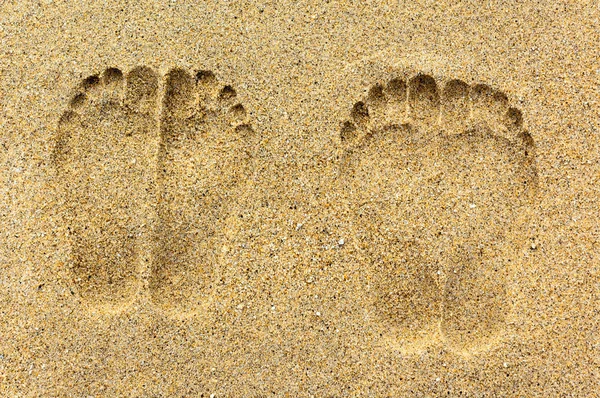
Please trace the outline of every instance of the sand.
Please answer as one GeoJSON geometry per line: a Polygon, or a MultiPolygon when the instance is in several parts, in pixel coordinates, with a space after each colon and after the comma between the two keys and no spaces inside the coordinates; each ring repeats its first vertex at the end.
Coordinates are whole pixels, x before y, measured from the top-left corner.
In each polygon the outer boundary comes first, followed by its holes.
{"type": "Polygon", "coordinates": [[[157,396],[597,396],[600,388],[599,257],[599,11],[596,2],[527,3],[407,2],[400,4],[316,2],[243,3],[239,2],[72,2],[48,1],[3,2],[0,11],[0,189],[0,283],[0,395],[10,397],[157,396]]]}

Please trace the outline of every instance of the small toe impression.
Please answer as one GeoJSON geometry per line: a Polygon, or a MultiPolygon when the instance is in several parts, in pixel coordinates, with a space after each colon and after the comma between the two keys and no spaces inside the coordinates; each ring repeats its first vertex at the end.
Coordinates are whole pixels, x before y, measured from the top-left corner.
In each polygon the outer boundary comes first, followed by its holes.
{"type": "Polygon", "coordinates": [[[195,83],[193,78],[186,70],[180,69],[173,69],[167,74],[166,81],[166,90],[164,100],[164,112],[167,117],[185,118],[191,115],[194,103],[194,91],[195,83]]]}
{"type": "Polygon", "coordinates": [[[217,99],[221,107],[226,108],[232,107],[236,104],[237,100],[237,93],[235,89],[230,85],[226,85],[219,91],[217,99]]]}
{"type": "Polygon", "coordinates": [[[199,102],[201,108],[209,108],[213,106],[214,97],[218,89],[218,81],[215,75],[212,71],[206,70],[201,70],[196,73],[195,77],[197,88],[198,88],[199,102]]]}
{"type": "Polygon", "coordinates": [[[368,111],[367,105],[362,101],[358,101],[353,107],[350,115],[355,125],[363,129],[367,127],[370,120],[369,109],[368,111]]]}
{"type": "Polygon", "coordinates": [[[405,122],[407,111],[407,86],[405,81],[399,78],[390,80],[384,89],[384,94],[387,99],[387,111],[386,111],[388,120],[392,121],[392,124],[401,124],[405,122]]]}
{"type": "Polygon", "coordinates": [[[450,133],[462,133],[467,129],[470,117],[470,113],[471,109],[469,95],[469,85],[461,80],[451,80],[444,87],[442,98],[442,125],[447,126],[450,133]]]}
{"type": "Polygon", "coordinates": [[[517,132],[521,130],[523,126],[523,119],[522,112],[518,109],[511,106],[506,114],[506,121],[509,131],[515,131],[517,132]]]}
{"type": "Polygon", "coordinates": [[[508,130],[513,139],[515,139],[517,145],[519,145],[523,150],[526,157],[532,159],[534,158],[535,144],[531,135],[523,129],[523,118],[522,113],[518,108],[510,107],[506,115],[506,122],[508,130]]]}
{"type": "Polygon", "coordinates": [[[104,86],[103,100],[107,102],[114,103],[119,103],[122,101],[123,89],[123,85],[124,79],[123,74],[120,69],[114,68],[109,68],[104,71],[101,79],[104,86]]]}
{"type": "Polygon", "coordinates": [[[383,89],[383,86],[379,84],[375,84],[369,91],[366,102],[371,120],[373,124],[371,128],[378,128],[382,127],[386,123],[385,112],[386,100],[383,89]]]}
{"type": "Polygon", "coordinates": [[[154,70],[145,66],[141,66],[135,68],[128,73],[126,87],[126,104],[132,109],[142,113],[154,113],[157,107],[158,87],[158,77],[154,70]]]}
{"type": "Polygon", "coordinates": [[[508,107],[508,98],[504,93],[494,90],[490,87],[484,84],[480,84],[473,87],[471,92],[471,96],[473,107],[473,119],[475,124],[485,123],[490,129],[497,131],[506,129],[506,118],[508,107]]]}
{"type": "Polygon", "coordinates": [[[248,124],[243,124],[236,126],[234,130],[235,132],[237,137],[245,139],[250,139],[254,137],[255,137],[255,132],[253,128],[248,124]]]}
{"type": "Polygon", "coordinates": [[[367,96],[366,104],[369,109],[369,113],[372,119],[377,120],[382,120],[384,116],[385,106],[385,96],[383,92],[383,86],[380,84],[376,84],[369,90],[369,94],[367,96]]]}
{"type": "Polygon", "coordinates": [[[373,106],[382,106],[382,105],[385,101],[384,89],[382,85],[380,84],[375,84],[369,91],[367,99],[367,103],[368,103],[370,107],[373,106]]]}
{"type": "Polygon", "coordinates": [[[81,86],[82,90],[86,92],[91,92],[98,88],[100,84],[100,79],[98,75],[91,75],[86,78],[82,81],[81,86]]]}
{"type": "Polygon", "coordinates": [[[418,75],[410,80],[408,89],[409,97],[410,117],[415,121],[429,124],[429,126],[434,126],[438,124],[440,104],[440,97],[436,83],[432,76],[425,75],[418,75]]]}
{"type": "Polygon", "coordinates": [[[73,98],[70,103],[73,108],[78,108],[89,102],[93,103],[97,101],[101,93],[101,88],[102,86],[100,77],[97,75],[91,75],[82,80],[77,94],[73,98]]]}
{"type": "Polygon", "coordinates": [[[106,86],[110,86],[116,84],[120,84],[123,80],[123,75],[122,71],[116,68],[107,68],[103,74],[102,79],[102,80],[105,85],[106,86]]]}
{"type": "Polygon", "coordinates": [[[212,71],[206,70],[201,70],[196,73],[196,81],[199,86],[214,86],[217,82],[216,76],[215,75],[212,71]]]}
{"type": "Polygon", "coordinates": [[[77,93],[77,94],[73,96],[69,103],[70,108],[71,108],[75,110],[81,108],[85,103],[87,99],[87,95],[84,93],[77,93]]]}
{"type": "Polygon", "coordinates": [[[340,129],[340,139],[343,145],[350,145],[354,144],[357,139],[358,135],[358,130],[355,124],[349,121],[345,121],[342,125],[340,129]]]}
{"type": "Polygon", "coordinates": [[[245,122],[247,118],[247,113],[243,105],[239,103],[229,108],[230,123],[236,125],[236,124],[240,124],[245,122]]]}

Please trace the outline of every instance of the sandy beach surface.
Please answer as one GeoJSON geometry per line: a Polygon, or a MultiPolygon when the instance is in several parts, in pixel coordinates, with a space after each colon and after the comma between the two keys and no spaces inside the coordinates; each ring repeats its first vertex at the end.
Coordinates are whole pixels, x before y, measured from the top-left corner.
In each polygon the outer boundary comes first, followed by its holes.
{"type": "Polygon", "coordinates": [[[3,0],[0,11],[0,397],[247,397],[278,396],[511,397],[600,396],[600,211],[600,10],[596,1],[562,2],[360,2],[308,1],[248,2],[3,0]]]}

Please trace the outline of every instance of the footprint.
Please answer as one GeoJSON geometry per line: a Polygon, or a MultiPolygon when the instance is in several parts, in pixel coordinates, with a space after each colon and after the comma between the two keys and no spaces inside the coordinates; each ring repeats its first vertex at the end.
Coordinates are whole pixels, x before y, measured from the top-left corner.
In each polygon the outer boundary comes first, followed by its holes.
{"type": "Polygon", "coordinates": [[[139,286],[140,255],[137,242],[144,238],[149,190],[154,174],[153,156],[158,134],[156,117],[158,80],[156,75],[150,68],[138,67],[125,76],[119,69],[109,68],[100,75],[94,75],[84,79],[58,124],[58,132],[52,159],[57,171],[58,182],[65,197],[65,217],[72,245],[72,268],[75,284],[83,301],[100,310],[115,311],[122,309],[133,297],[139,286]]]}
{"type": "Polygon", "coordinates": [[[340,136],[343,149],[341,176],[353,207],[357,227],[365,231],[364,247],[373,262],[375,293],[374,306],[381,320],[409,350],[422,348],[441,339],[454,351],[472,352],[486,348],[503,329],[508,306],[506,279],[511,264],[517,261],[515,247],[523,222],[522,209],[533,200],[537,187],[533,139],[523,130],[521,112],[509,106],[507,96],[484,85],[471,86],[459,80],[447,81],[442,90],[430,75],[418,75],[408,80],[396,79],[372,86],[366,98],[353,106],[350,117],[341,127],[340,136]]]}
{"type": "Polygon", "coordinates": [[[211,71],[200,71],[194,76],[184,69],[173,69],[167,74],[160,135],[157,182],[158,186],[158,226],[155,233],[155,253],[150,278],[150,291],[153,302],[164,311],[173,315],[186,315],[204,307],[209,301],[217,275],[218,258],[221,254],[226,226],[226,220],[245,183],[249,181],[251,155],[254,132],[248,123],[245,109],[237,100],[236,91],[230,86],[220,84],[211,71]]]}

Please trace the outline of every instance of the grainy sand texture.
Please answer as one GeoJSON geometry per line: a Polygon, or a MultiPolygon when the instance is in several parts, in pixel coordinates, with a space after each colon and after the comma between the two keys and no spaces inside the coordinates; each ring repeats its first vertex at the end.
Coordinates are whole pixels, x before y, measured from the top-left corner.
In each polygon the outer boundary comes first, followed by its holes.
{"type": "Polygon", "coordinates": [[[338,2],[305,1],[253,2],[1,0],[0,6],[0,397],[333,397],[348,396],[439,397],[509,397],[600,396],[600,189],[600,9],[597,2],[338,2]]]}

